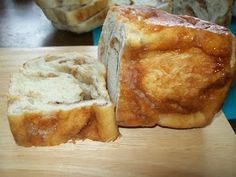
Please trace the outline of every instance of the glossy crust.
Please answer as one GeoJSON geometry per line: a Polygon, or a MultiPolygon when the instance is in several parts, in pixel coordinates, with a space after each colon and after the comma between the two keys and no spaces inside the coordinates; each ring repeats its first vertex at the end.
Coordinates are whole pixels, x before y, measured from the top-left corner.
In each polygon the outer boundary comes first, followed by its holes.
{"type": "Polygon", "coordinates": [[[178,128],[185,128],[202,127],[210,123],[214,116],[220,109],[232,81],[232,77],[234,73],[235,64],[233,38],[230,32],[225,28],[193,17],[172,15],[165,12],[150,8],[138,7],[133,7],[113,7],[110,12],[110,15],[114,15],[117,21],[125,25],[126,40],[120,60],[120,72],[119,76],[120,84],[120,92],[117,107],[117,121],[120,126],[128,127],[153,126],[157,124],[167,127],[178,128]]]}
{"type": "Polygon", "coordinates": [[[94,105],[77,108],[70,110],[59,110],[52,112],[46,113],[42,112],[36,113],[27,113],[27,112],[20,116],[10,115],[8,117],[12,133],[17,144],[23,146],[29,147],[30,146],[51,146],[60,144],[65,143],[69,140],[75,140],[78,138],[82,140],[87,139],[106,142],[115,140],[119,135],[118,129],[114,119],[114,106],[110,104],[106,106],[100,106],[94,105]]]}

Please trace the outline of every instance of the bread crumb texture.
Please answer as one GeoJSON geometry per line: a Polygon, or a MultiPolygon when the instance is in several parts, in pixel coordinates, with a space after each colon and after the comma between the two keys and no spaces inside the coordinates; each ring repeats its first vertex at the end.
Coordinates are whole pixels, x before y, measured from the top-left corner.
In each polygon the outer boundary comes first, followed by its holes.
{"type": "Polygon", "coordinates": [[[81,139],[81,140],[88,139],[100,141],[111,141],[116,139],[119,134],[115,121],[114,112],[114,107],[110,100],[109,96],[106,89],[105,76],[105,68],[102,63],[88,56],[84,56],[77,53],[66,53],[58,55],[49,55],[30,60],[21,67],[19,72],[12,75],[10,83],[8,103],[8,116],[11,130],[17,144],[24,146],[47,146],[56,145],[67,142],[68,140],[81,139]]]}

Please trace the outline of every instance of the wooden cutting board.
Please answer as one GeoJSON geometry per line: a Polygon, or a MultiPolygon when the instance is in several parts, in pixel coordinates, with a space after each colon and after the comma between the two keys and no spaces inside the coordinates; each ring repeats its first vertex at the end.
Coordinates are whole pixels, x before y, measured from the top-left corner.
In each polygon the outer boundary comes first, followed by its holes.
{"type": "Polygon", "coordinates": [[[236,137],[228,122],[222,112],[218,113],[211,125],[201,129],[181,130],[170,129],[158,127],[151,128],[119,129],[122,135],[117,141],[110,143],[93,142],[89,140],[76,142],[76,144],[69,143],[53,147],[39,147],[25,148],[16,145],[10,131],[7,119],[7,93],[10,75],[12,72],[17,71],[19,66],[25,61],[34,57],[45,54],[72,51],[76,51],[96,57],[97,47],[54,47],[52,48],[24,49],[0,49],[0,134],[0,176],[49,176],[79,176],[83,177],[90,176],[98,176],[102,177],[107,176],[112,177],[118,176],[125,177],[132,176],[136,177],[143,176],[159,176],[163,177],[170,176],[179,176],[186,177],[190,176],[221,177],[236,177],[236,137]]]}

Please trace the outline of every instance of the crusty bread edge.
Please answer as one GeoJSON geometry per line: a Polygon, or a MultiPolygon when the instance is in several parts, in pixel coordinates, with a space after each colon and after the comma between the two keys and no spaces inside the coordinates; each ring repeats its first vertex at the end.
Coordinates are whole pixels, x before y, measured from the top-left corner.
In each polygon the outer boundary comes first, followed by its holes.
{"type": "Polygon", "coordinates": [[[219,100],[211,100],[211,104],[210,102],[209,105],[213,105],[212,107],[208,107],[203,110],[206,116],[204,116],[202,112],[197,112],[190,115],[182,115],[174,114],[160,115],[159,118],[158,124],[162,126],[170,127],[175,128],[184,128],[199,127],[203,127],[211,123],[214,118],[214,115],[219,111],[223,104],[229,90],[230,86],[231,85],[235,85],[236,83],[236,38],[234,37],[233,36],[232,45],[232,55],[230,59],[230,63],[232,74],[232,81],[230,81],[221,89],[217,91],[216,92],[218,99],[219,100]],[[210,110],[214,110],[212,112],[208,111],[210,110]],[[215,103],[219,102],[218,103],[218,104],[215,103]]]}
{"type": "MultiPolygon", "coordinates": [[[[174,128],[178,129],[193,128],[204,127],[210,124],[214,118],[214,116],[221,108],[230,86],[232,82],[231,78],[224,87],[218,90],[214,91],[214,95],[212,92],[211,102],[204,109],[197,112],[193,112],[188,114],[172,113],[161,113],[151,114],[147,116],[145,115],[140,115],[140,119],[138,120],[139,115],[132,110],[139,109],[143,107],[138,105],[144,105],[139,100],[134,97],[129,98],[124,93],[124,96],[120,95],[118,101],[117,121],[119,126],[126,127],[151,127],[157,125],[161,125],[159,126],[174,128]],[[126,103],[125,109],[119,111],[119,105],[125,104],[126,103]],[[136,101],[138,103],[133,107],[131,107],[136,101]],[[214,98],[214,96],[217,97],[218,98],[214,98]],[[138,108],[134,108],[138,106],[138,108]]],[[[102,50],[102,45],[106,45],[102,36],[99,46],[99,50],[102,50]]],[[[234,51],[231,60],[233,64],[232,66],[235,67],[235,60],[234,51]]],[[[120,81],[124,80],[124,78],[119,78],[120,81]]],[[[122,56],[120,60],[125,60],[122,56]]],[[[233,51],[235,46],[233,45],[233,51]]],[[[127,73],[123,74],[127,76],[127,73]]]]}
{"type": "MultiPolygon", "coordinates": [[[[216,113],[219,112],[219,111],[223,104],[225,98],[228,92],[228,88],[230,87],[231,83],[231,79],[224,87],[211,93],[211,98],[209,101],[208,105],[202,110],[188,114],[172,113],[159,113],[152,115],[149,116],[149,119],[145,119],[133,120],[128,116],[133,114],[132,110],[127,111],[123,114],[121,116],[121,112],[117,112],[117,122],[119,126],[124,127],[152,127],[158,125],[163,127],[167,127],[177,129],[199,128],[204,127],[210,124],[214,118],[216,113]],[[129,120],[127,124],[127,120],[129,119],[129,120]]],[[[125,100],[128,102],[131,100],[125,100]]]]}
{"type": "Polygon", "coordinates": [[[88,139],[105,142],[114,141],[119,135],[118,128],[116,124],[114,112],[114,108],[113,104],[109,104],[104,106],[95,105],[86,106],[69,110],[60,110],[52,111],[48,113],[40,112],[26,112],[21,115],[8,115],[8,118],[12,134],[17,144],[23,146],[27,147],[34,146],[52,146],[60,144],[65,143],[69,140],[82,139],[80,140],[88,139]]]}

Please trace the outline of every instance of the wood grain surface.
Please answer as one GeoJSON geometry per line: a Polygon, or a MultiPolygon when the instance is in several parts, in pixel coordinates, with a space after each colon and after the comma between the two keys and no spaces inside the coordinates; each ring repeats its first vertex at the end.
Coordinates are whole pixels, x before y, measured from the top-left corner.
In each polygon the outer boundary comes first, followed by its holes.
{"type": "Polygon", "coordinates": [[[158,127],[150,128],[140,128],[128,129],[120,128],[121,136],[117,141],[110,143],[93,142],[89,140],[83,141],[77,141],[76,144],[70,143],[52,147],[39,147],[25,148],[16,145],[10,131],[7,119],[7,95],[10,73],[17,71],[19,66],[25,61],[34,57],[50,53],[72,51],[78,51],[85,54],[96,56],[96,47],[63,47],[55,48],[24,49],[0,49],[0,142],[0,176],[41,176],[79,176],[83,177],[90,176],[98,176],[102,177],[107,176],[112,177],[120,176],[124,177],[133,176],[137,177],[142,176],[154,177],[159,176],[164,177],[168,176],[195,177],[223,177],[236,177],[236,136],[222,112],[218,113],[211,125],[201,129],[179,130],[158,127]]]}

